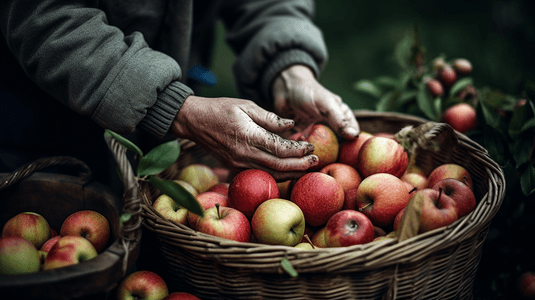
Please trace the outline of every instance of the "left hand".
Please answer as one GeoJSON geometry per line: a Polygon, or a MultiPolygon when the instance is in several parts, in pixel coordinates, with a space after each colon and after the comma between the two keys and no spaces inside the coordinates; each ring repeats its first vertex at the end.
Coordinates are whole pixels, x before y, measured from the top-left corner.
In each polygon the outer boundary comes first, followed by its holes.
{"type": "Polygon", "coordinates": [[[356,138],[360,132],[359,126],[352,110],[342,100],[339,96],[332,93],[320,84],[316,79],[313,73],[308,67],[301,65],[294,65],[284,70],[274,81],[273,86],[273,91],[275,111],[279,116],[294,119],[296,123],[294,129],[301,131],[305,129],[310,124],[318,122],[325,122],[340,136],[346,139],[352,140],[356,138]]]}

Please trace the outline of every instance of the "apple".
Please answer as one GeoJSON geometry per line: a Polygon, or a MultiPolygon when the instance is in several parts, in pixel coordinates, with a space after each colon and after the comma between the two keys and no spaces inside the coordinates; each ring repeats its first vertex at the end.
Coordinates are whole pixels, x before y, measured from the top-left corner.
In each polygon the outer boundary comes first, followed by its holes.
{"type": "Polygon", "coordinates": [[[230,183],[225,182],[221,182],[207,190],[209,191],[207,192],[215,192],[228,196],[228,192],[230,184],[230,183]]]}
{"type": "Polygon", "coordinates": [[[346,164],[351,166],[357,169],[358,153],[362,145],[365,141],[373,136],[372,134],[367,132],[361,131],[359,135],[356,139],[352,140],[345,140],[340,143],[339,148],[338,162],[346,164]]]}
{"type": "Polygon", "coordinates": [[[337,161],[340,146],[336,134],[329,126],[320,123],[316,124],[313,123],[307,127],[304,131],[296,133],[289,137],[290,140],[301,141],[305,141],[314,145],[314,150],[312,154],[317,156],[319,160],[319,164],[309,169],[312,171],[317,171],[329,164],[337,161]]]}
{"type": "Polygon", "coordinates": [[[408,203],[410,199],[409,192],[403,182],[397,177],[391,174],[385,173],[377,173],[364,178],[357,190],[356,201],[358,210],[367,216],[375,226],[384,227],[391,226],[396,216],[408,203]]]}
{"type": "Polygon", "coordinates": [[[51,238],[59,235],[56,230],[55,230],[52,228],[50,228],[50,236],[51,238]]]}
{"type": "Polygon", "coordinates": [[[292,190],[294,183],[295,185],[295,180],[288,180],[281,182],[277,182],[277,184],[279,191],[279,198],[286,199],[290,200],[291,188],[292,190]]]}
{"type": "Polygon", "coordinates": [[[361,176],[356,169],[349,165],[342,163],[332,163],[322,168],[319,172],[324,173],[331,176],[335,178],[341,186],[344,192],[351,188],[355,188],[359,185],[362,180],[361,176]]]}
{"type": "Polygon", "coordinates": [[[373,226],[374,230],[374,238],[376,238],[382,236],[386,236],[387,234],[385,230],[380,227],[377,226],[373,226]]]}
{"type": "Polygon", "coordinates": [[[2,236],[8,237],[9,236],[19,236],[24,238],[31,242],[37,250],[39,249],[48,238],[49,240],[51,232],[49,224],[43,216],[34,212],[22,212],[9,219],[4,225],[2,231],[2,236]]]}
{"type": "Polygon", "coordinates": [[[215,206],[206,210],[204,216],[199,219],[197,223],[197,230],[207,234],[223,238],[240,242],[249,242],[251,238],[251,226],[247,217],[240,211],[231,207],[224,207],[217,204],[215,206]]]}
{"type": "Polygon", "coordinates": [[[527,271],[525,271],[518,276],[517,281],[517,288],[520,293],[523,297],[530,298],[534,298],[535,296],[535,272],[527,271]]]}
{"type": "Polygon", "coordinates": [[[196,189],[199,194],[206,191],[213,186],[219,183],[219,179],[213,169],[206,165],[202,164],[195,163],[187,166],[180,171],[177,179],[188,182],[191,185],[196,189]]]}
{"type": "MultiPolygon", "coordinates": [[[[196,198],[199,203],[205,212],[209,208],[215,207],[216,202],[221,206],[228,206],[228,196],[216,192],[210,191],[206,191],[206,192],[199,194],[196,198]]],[[[190,228],[197,230],[197,223],[200,216],[189,211],[187,213],[187,222],[190,228]]]]}
{"type": "Polygon", "coordinates": [[[172,180],[182,186],[185,189],[191,194],[195,197],[196,196],[200,193],[189,183],[183,180],[172,180]]]}
{"type": "Polygon", "coordinates": [[[471,176],[468,171],[468,170],[458,164],[450,163],[440,165],[431,171],[428,177],[427,182],[426,188],[431,188],[439,181],[446,178],[453,178],[458,180],[468,185],[473,191],[473,184],[471,176]]]}
{"type": "Polygon", "coordinates": [[[373,174],[380,173],[389,173],[399,178],[403,175],[407,168],[408,164],[408,155],[403,146],[393,139],[389,138],[374,136],[366,141],[362,146],[359,152],[357,166],[357,170],[362,177],[365,178],[373,174]]]}
{"type": "Polygon", "coordinates": [[[375,137],[382,137],[387,138],[394,139],[394,134],[385,132],[379,132],[374,134],[375,137]]]}
{"type": "Polygon", "coordinates": [[[290,200],[299,206],[303,212],[306,222],[312,226],[318,226],[326,224],[329,219],[336,213],[342,209],[344,202],[344,192],[341,186],[335,178],[324,173],[318,172],[311,172],[304,175],[297,180],[292,190],[290,200]]]}
{"type": "MultiPolygon", "coordinates": [[[[302,240],[300,241],[303,242],[308,242],[308,241],[314,234],[316,230],[314,228],[307,224],[305,224],[305,228],[302,240]]],[[[306,220],[305,221],[306,223],[306,220]]]]}
{"type": "Polygon", "coordinates": [[[155,273],[147,270],[140,270],[132,273],[122,279],[117,288],[117,299],[125,299],[132,300],[136,299],[143,300],[160,300],[169,295],[167,284],[162,277],[155,273]]]}
{"type": "Polygon", "coordinates": [[[4,236],[0,238],[0,274],[3,275],[29,274],[38,272],[40,269],[40,259],[38,251],[32,243],[26,239],[20,236],[4,236]]]}
{"type": "Polygon", "coordinates": [[[325,227],[325,242],[328,247],[344,247],[371,242],[374,238],[374,226],[368,217],[359,211],[353,210],[344,210],[337,213],[330,218],[325,227]]]}
{"type": "Polygon", "coordinates": [[[461,133],[465,133],[477,127],[478,123],[477,124],[476,110],[474,107],[466,103],[460,103],[452,106],[448,108],[443,112],[441,116],[440,121],[448,124],[454,129],[461,133]]]}
{"type": "Polygon", "coordinates": [[[272,175],[260,169],[250,169],[239,172],[229,184],[228,200],[228,205],[242,212],[249,219],[252,217],[255,210],[261,203],[269,199],[279,198],[279,190],[276,182],[272,175]]]}
{"type": "Polygon", "coordinates": [[[98,256],[97,250],[89,240],[79,235],[67,235],[61,237],[52,247],[48,252],[42,268],[45,270],[49,270],[77,264],[91,259],[98,256]]]}
{"type": "Polygon", "coordinates": [[[166,219],[174,222],[180,224],[187,225],[188,223],[187,216],[188,210],[166,194],[162,194],[155,200],[153,204],[153,208],[162,215],[162,217],[166,219]]]}
{"type": "Polygon", "coordinates": [[[326,229],[327,228],[323,227],[321,228],[315,232],[311,239],[312,244],[316,247],[319,248],[326,248],[327,246],[325,240],[325,233],[326,229]]]}
{"type": "Polygon", "coordinates": [[[41,247],[39,250],[41,251],[48,252],[52,247],[61,237],[60,235],[55,235],[57,236],[52,237],[45,242],[41,247]]]}
{"type": "Polygon", "coordinates": [[[419,232],[421,233],[449,225],[458,219],[457,208],[454,200],[440,191],[426,188],[417,192],[414,197],[423,197],[423,204],[420,216],[420,227],[419,232]]]}
{"type": "Polygon", "coordinates": [[[342,209],[342,210],[349,209],[358,210],[356,200],[357,191],[358,187],[357,187],[346,190],[344,193],[344,203],[342,209]]]}
{"type": "Polygon", "coordinates": [[[84,237],[92,243],[98,253],[102,252],[106,247],[111,235],[111,229],[108,220],[103,215],[96,211],[92,210],[83,210],[72,213],[63,222],[60,229],[60,236],[77,235],[84,237]]]}
{"type": "Polygon", "coordinates": [[[467,75],[471,73],[472,71],[472,65],[470,61],[466,59],[462,58],[457,58],[459,59],[455,59],[452,64],[453,69],[460,75],[467,75]]]}
{"type": "Polygon", "coordinates": [[[174,292],[161,299],[164,300],[201,300],[201,299],[189,293],[183,292],[174,292]]]}
{"type": "MultiPolygon", "coordinates": [[[[401,176],[400,179],[404,182],[410,183],[413,187],[419,190],[423,189],[427,187],[427,177],[424,175],[420,173],[407,173],[407,172],[401,176]]],[[[411,189],[408,190],[412,190],[412,187],[411,189]]]]}
{"type": "Polygon", "coordinates": [[[444,89],[442,83],[438,80],[429,76],[425,76],[423,80],[427,88],[433,97],[438,97],[443,95],[444,89]]]}
{"type": "Polygon", "coordinates": [[[447,63],[446,62],[438,71],[438,78],[442,83],[444,86],[449,87],[453,85],[456,81],[457,79],[457,75],[455,71],[451,65],[447,63]]]}
{"type": "Polygon", "coordinates": [[[228,168],[223,166],[216,166],[212,168],[213,171],[216,175],[218,179],[219,183],[229,183],[232,178],[234,175],[232,171],[228,168]]]}
{"type": "Polygon", "coordinates": [[[299,206],[289,200],[277,198],[266,201],[259,205],[254,214],[251,221],[251,229],[258,243],[273,245],[278,245],[295,246],[302,240],[305,229],[305,218],[302,211],[299,206]]]}
{"type": "Polygon", "coordinates": [[[405,208],[403,208],[396,216],[393,223],[393,230],[396,231],[398,229],[405,210],[405,208]]]}
{"type": "Polygon", "coordinates": [[[442,192],[446,195],[451,197],[455,202],[457,210],[458,218],[460,218],[466,215],[475,209],[476,205],[476,201],[475,196],[473,192],[467,185],[460,181],[456,179],[451,178],[447,178],[441,180],[434,185],[432,189],[438,190],[442,189],[442,192]]]}
{"type": "Polygon", "coordinates": [[[311,244],[312,243],[307,242],[301,242],[294,246],[294,248],[302,250],[312,250],[316,248],[311,244]]]}

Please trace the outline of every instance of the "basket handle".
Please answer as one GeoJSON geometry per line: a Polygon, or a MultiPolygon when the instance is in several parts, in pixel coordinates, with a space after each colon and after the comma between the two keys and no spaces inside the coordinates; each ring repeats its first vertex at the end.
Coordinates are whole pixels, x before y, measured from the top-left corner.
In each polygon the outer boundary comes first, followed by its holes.
{"type": "Polygon", "coordinates": [[[67,156],[58,156],[52,157],[42,158],[26,164],[18,168],[10,174],[2,179],[0,183],[0,191],[13,185],[23,179],[27,178],[35,172],[51,167],[58,166],[66,166],[76,168],[78,171],[78,176],[82,181],[86,183],[90,181],[92,176],[90,169],[84,162],[75,158],[67,156]]]}
{"type": "Polygon", "coordinates": [[[129,254],[131,246],[140,237],[141,231],[141,214],[142,210],[140,194],[139,193],[140,189],[139,184],[135,176],[130,163],[126,155],[127,149],[117,141],[114,137],[105,135],[105,140],[109,148],[113,154],[121,175],[121,179],[124,187],[123,202],[123,214],[129,214],[130,218],[123,223],[120,240],[125,251],[125,256],[123,262],[123,274],[126,274],[129,254]]]}

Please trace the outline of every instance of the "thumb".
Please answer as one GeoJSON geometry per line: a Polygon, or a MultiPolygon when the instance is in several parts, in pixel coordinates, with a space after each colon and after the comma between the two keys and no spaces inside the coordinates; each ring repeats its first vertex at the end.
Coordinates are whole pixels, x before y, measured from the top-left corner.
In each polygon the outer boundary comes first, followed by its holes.
{"type": "Polygon", "coordinates": [[[294,120],[290,119],[283,118],[272,112],[266,110],[254,104],[245,111],[247,114],[255,123],[269,131],[277,133],[286,131],[292,128],[295,124],[294,120]]]}

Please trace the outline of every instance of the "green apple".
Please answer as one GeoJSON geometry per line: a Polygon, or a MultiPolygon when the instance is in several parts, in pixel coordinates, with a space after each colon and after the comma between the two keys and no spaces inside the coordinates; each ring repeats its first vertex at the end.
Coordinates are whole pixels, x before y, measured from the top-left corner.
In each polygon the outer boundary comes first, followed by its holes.
{"type": "Polygon", "coordinates": [[[2,231],[2,236],[19,236],[28,240],[38,249],[42,246],[44,242],[50,238],[51,230],[47,220],[40,214],[33,212],[24,212],[16,215],[7,221],[4,225],[2,231]]]}
{"type": "Polygon", "coordinates": [[[61,237],[49,251],[43,265],[43,270],[49,270],[63,267],[76,264],[97,257],[98,254],[96,249],[90,241],[83,237],[78,235],[69,235],[61,237]]]}
{"type": "Polygon", "coordinates": [[[213,169],[206,165],[202,164],[192,164],[187,166],[181,170],[178,176],[178,180],[186,181],[196,189],[199,194],[206,191],[213,186],[217,185],[219,183],[219,179],[213,169]]]}
{"type": "Polygon", "coordinates": [[[259,243],[274,245],[279,245],[294,246],[301,242],[304,234],[305,226],[305,218],[301,209],[294,203],[286,199],[274,198],[266,201],[259,205],[254,214],[251,221],[251,225],[253,233],[259,243]]]}
{"type": "Polygon", "coordinates": [[[162,194],[155,200],[153,204],[153,208],[158,212],[166,219],[174,222],[178,224],[188,225],[187,218],[188,210],[166,194],[162,194]]]}
{"type": "Polygon", "coordinates": [[[194,187],[189,183],[183,180],[173,180],[180,185],[185,189],[191,194],[194,196],[196,196],[200,193],[195,189],[197,188],[194,187]]]}
{"type": "Polygon", "coordinates": [[[160,300],[165,298],[169,293],[167,285],[163,278],[156,273],[146,270],[142,270],[131,273],[122,280],[117,288],[117,300],[160,300]]]}
{"type": "Polygon", "coordinates": [[[0,274],[5,275],[26,274],[35,273],[40,270],[40,257],[38,251],[31,242],[19,236],[8,236],[0,238],[0,274]]]}

